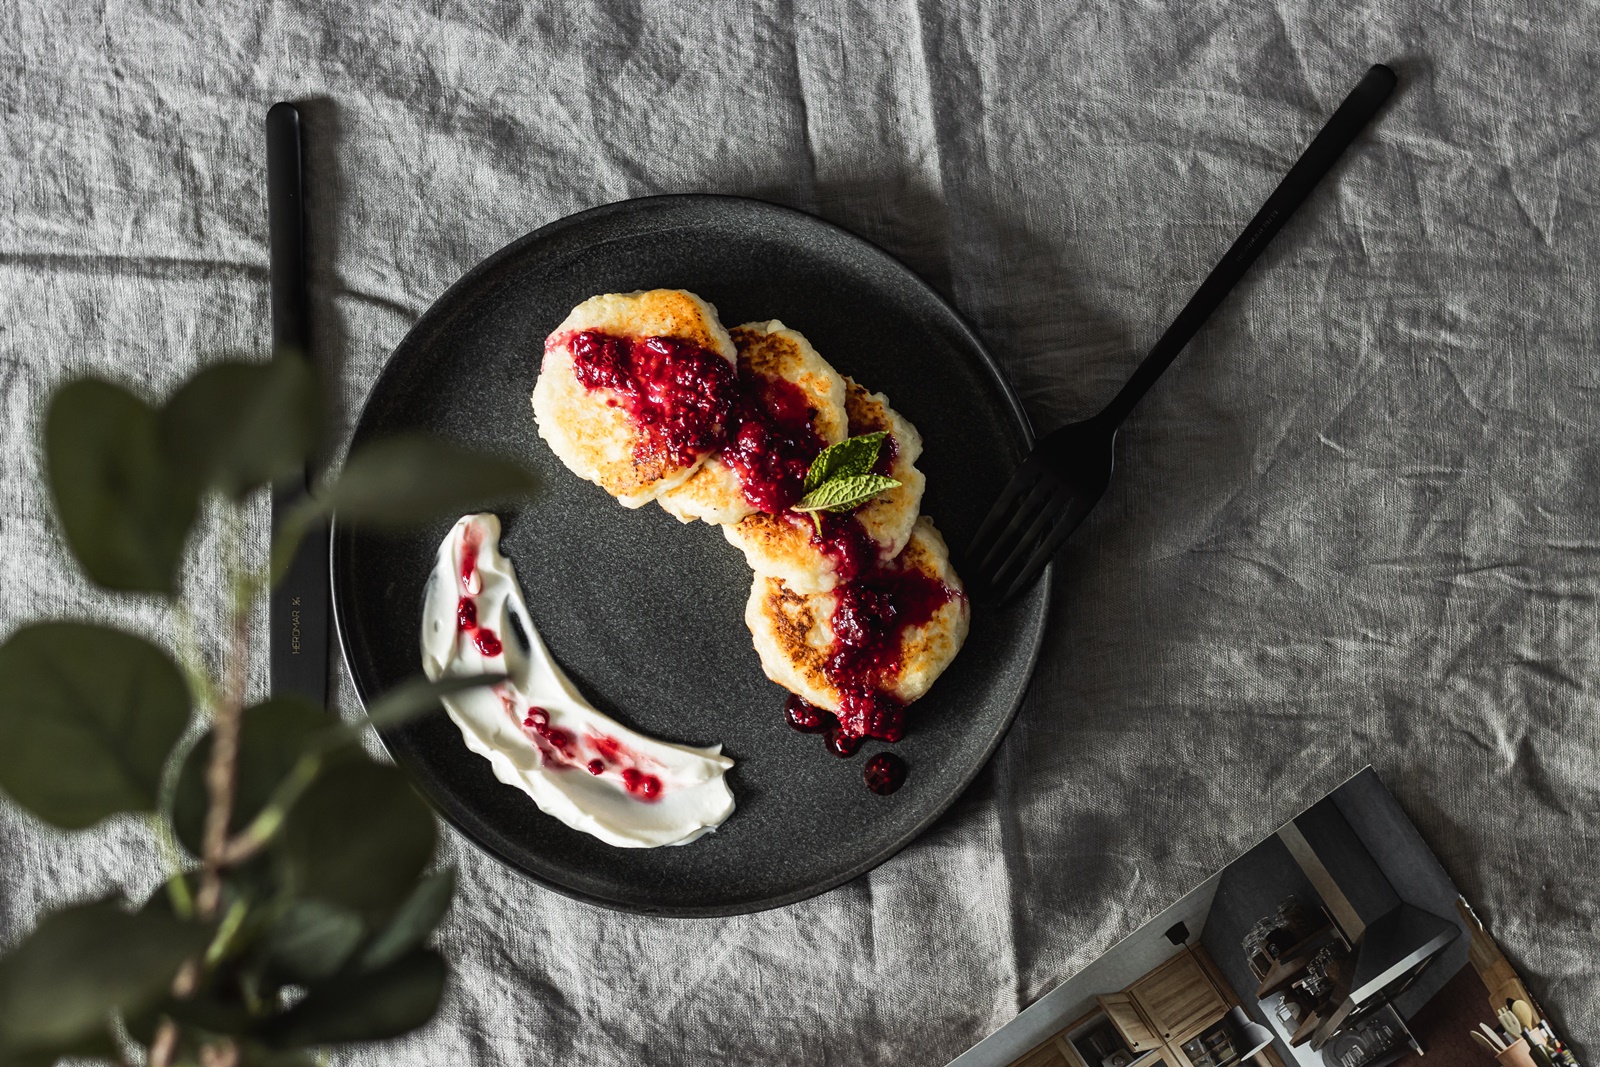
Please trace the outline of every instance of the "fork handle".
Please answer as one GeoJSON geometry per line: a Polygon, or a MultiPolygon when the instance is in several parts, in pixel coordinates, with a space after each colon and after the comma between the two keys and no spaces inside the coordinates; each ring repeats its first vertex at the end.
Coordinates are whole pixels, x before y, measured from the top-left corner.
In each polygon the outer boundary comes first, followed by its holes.
{"type": "Polygon", "coordinates": [[[1349,94],[1159,340],[1128,381],[1097,418],[1118,426],[1243,276],[1255,259],[1389,97],[1397,81],[1390,67],[1375,64],[1349,94]]]}

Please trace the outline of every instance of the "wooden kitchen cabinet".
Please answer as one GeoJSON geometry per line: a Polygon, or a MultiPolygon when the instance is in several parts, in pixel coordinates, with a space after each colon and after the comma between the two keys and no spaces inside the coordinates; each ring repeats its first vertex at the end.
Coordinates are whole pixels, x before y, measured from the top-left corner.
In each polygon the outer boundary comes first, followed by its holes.
{"type": "Polygon", "coordinates": [[[1206,1028],[1228,1012],[1229,1003],[1213,984],[1201,963],[1190,950],[1185,949],[1167,963],[1152,971],[1129,988],[1128,992],[1152,1030],[1156,1041],[1177,1044],[1206,1028]]]}
{"type": "Polygon", "coordinates": [[[1081,1061],[1067,1046],[1065,1041],[1058,1036],[1051,1039],[1022,1058],[1012,1063],[1011,1067],[1082,1067],[1081,1061]]]}
{"type": "Polygon", "coordinates": [[[1136,1053],[1149,1051],[1162,1047],[1163,1041],[1145,1020],[1129,991],[1100,995],[1096,999],[1130,1050],[1136,1053]]]}

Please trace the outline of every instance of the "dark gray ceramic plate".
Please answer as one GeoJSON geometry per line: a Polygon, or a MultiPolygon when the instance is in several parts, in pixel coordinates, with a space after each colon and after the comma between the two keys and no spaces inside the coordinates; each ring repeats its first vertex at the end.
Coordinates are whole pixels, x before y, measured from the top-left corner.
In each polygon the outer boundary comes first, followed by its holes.
{"type": "MultiPolygon", "coordinates": [[[[497,782],[442,713],[383,733],[388,750],[447,819],[489,852],[559,892],[612,908],[682,916],[735,914],[796,902],[861,875],[907,845],[951,804],[987,761],[1017,710],[1038,652],[1048,605],[1049,578],[1001,610],[978,608],[965,650],[910,715],[908,736],[895,747],[911,768],[907,785],[889,798],[867,792],[861,771],[876,742],[846,761],[827,753],[820,737],[796,734],[783,721],[784,691],[764,678],[742,618],[751,578],[741,555],[708,525],[682,525],[654,505],[632,512],[564,469],[537,435],[529,402],[546,336],[575,305],[593,294],[663,287],[688,288],[716,304],[726,325],[776,317],[805,334],[840,371],[887,395],[925,436],[925,509],[957,549],[970,538],[990,501],[1030,446],[1031,433],[1019,402],[972,331],[933,289],[877,247],[813,216],[758,201],[721,196],[664,196],[600,207],[548,225],[494,254],[448,290],[405,337],[371,392],[354,435],[355,444],[398,432],[423,431],[524,457],[542,476],[535,499],[503,513],[503,546],[521,576],[536,623],[558,661],[599,709],[648,734],[683,743],[725,745],[738,809],[719,831],[687,846],[642,850],[614,849],[543,815],[523,793],[497,782]]],[[[363,701],[417,673],[422,588],[448,520],[398,537],[336,528],[332,551],[335,618],[347,665],[363,701]]]]}

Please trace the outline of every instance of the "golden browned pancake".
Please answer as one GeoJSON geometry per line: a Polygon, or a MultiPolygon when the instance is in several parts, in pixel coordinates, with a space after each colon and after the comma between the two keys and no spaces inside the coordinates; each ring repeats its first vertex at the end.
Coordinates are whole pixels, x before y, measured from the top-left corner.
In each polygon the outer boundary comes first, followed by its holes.
{"type": "MultiPolygon", "coordinates": [[[[801,334],[777,320],[745,324],[728,331],[738,351],[738,373],[742,380],[755,376],[788,381],[802,392],[812,412],[811,427],[825,446],[841,442],[847,435],[844,380],[801,334]]],[[[656,498],[663,508],[685,523],[697,519],[716,524],[733,524],[759,510],[747,500],[736,472],[717,455],[712,455],[688,480],[656,498]]]]}
{"type": "Polygon", "coordinates": [[[889,559],[898,556],[907,543],[917,522],[925,486],[925,477],[915,465],[923,449],[923,441],[916,428],[890,407],[887,397],[881,393],[872,393],[846,377],[846,403],[850,437],[882,430],[892,436],[897,452],[888,474],[903,484],[870,500],[853,513],[871,538],[879,545],[880,558],[889,559]]]}
{"type": "Polygon", "coordinates": [[[701,466],[710,450],[687,458],[638,447],[641,434],[630,413],[608,388],[587,389],[575,374],[571,345],[573,336],[588,330],[635,341],[657,336],[687,341],[734,364],[737,352],[714,307],[691,292],[661,289],[592,297],[577,306],[546,340],[541,372],[531,398],[539,433],[568,468],[581,477],[599,485],[626,506],[635,509],[687,480],[701,466]]]}
{"type": "MultiPolygon", "coordinates": [[[[896,557],[906,545],[918,516],[926,478],[914,465],[922,452],[922,438],[914,426],[892,409],[883,393],[873,394],[845,376],[845,402],[850,437],[882,430],[892,436],[895,458],[887,474],[903,483],[863,504],[854,514],[884,561],[896,557]]],[[[824,592],[835,587],[839,579],[837,559],[822,551],[812,536],[813,524],[805,515],[752,513],[734,525],[723,526],[724,537],[743,552],[756,574],[780,579],[791,591],[804,594],[824,592]]]]}
{"type": "MultiPolygon", "coordinates": [[[[744,615],[767,677],[817,706],[832,711],[840,710],[840,693],[827,676],[826,665],[836,643],[831,621],[839,601],[836,591],[807,594],[796,592],[779,579],[756,575],[744,615]]],[[[955,657],[967,636],[971,615],[965,595],[957,595],[939,607],[925,625],[909,628],[901,636],[899,671],[886,691],[905,704],[922,697],[955,657]]],[[[964,588],[951,566],[947,546],[930,519],[923,517],[916,522],[904,550],[892,566],[916,571],[940,582],[959,594],[964,588]]]]}

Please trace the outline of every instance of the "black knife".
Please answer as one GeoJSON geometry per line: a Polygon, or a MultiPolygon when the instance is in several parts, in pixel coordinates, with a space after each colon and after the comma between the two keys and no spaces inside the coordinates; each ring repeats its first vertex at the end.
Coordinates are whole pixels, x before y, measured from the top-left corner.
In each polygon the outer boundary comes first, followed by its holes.
{"type": "MultiPolygon", "coordinates": [[[[293,349],[309,359],[309,317],[305,254],[305,223],[301,117],[295,105],[281,101],[270,108],[266,120],[271,309],[273,352],[293,349]]],[[[327,526],[319,523],[307,531],[283,578],[272,590],[270,600],[270,684],[273,697],[296,695],[324,707],[327,703],[329,579],[327,526]]],[[[309,468],[274,486],[271,505],[272,532],[275,539],[286,515],[309,492],[309,468]]]]}

